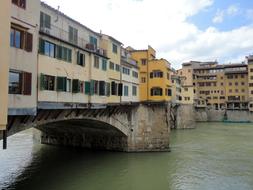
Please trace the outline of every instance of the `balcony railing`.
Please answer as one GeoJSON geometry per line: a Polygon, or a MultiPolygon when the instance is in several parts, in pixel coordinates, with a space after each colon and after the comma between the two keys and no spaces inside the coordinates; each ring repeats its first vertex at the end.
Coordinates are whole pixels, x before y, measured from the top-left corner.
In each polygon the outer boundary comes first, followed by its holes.
{"type": "Polygon", "coordinates": [[[97,47],[93,44],[92,44],[85,39],[81,37],[72,35],[67,31],[63,30],[63,29],[53,25],[51,25],[50,28],[40,27],[40,32],[44,33],[62,40],[67,42],[71,44],[79,47],[83,49],[85,49],[103,56],[107,57],[107,51],[99,47],[97,47]]]}

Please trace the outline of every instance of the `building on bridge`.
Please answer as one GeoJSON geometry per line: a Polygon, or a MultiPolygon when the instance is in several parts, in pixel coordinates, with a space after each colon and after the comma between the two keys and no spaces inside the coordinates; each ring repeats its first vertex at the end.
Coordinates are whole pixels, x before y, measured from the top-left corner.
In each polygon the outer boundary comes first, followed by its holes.
{"type": "Polygon", "coordinates": [[[39,24],[39,18],[40,0],[13,0],[11,6],[11,14],[10,39],[10,45],[11,49],[10,53],[9,76],[9,109],[8,114],[9,116],[22,115],[36,115],[37,99],[37,92],[36,88],[37,84],[37,48],[39,24]]]}
{"type": "Polygon", "coordinates": [[[171,85],[171,75],[170,77],[171,71],[170,64],[167,60],[163,59],[156,59],[156,51],[150,46],[148,46],[148,49],[142,50],[136,50],[130,47],[126,48],[130,51],[132,58],[132,59],[136,60],[140,69],[140,102],[145,102],[170,101],[171,99],[172,94],[171,85]]]}
{"type": "Polygon", "coordinates": [[[10,16],[11,10],[11,2],[8,0],[3,0],[2,2],[1,0],[0,13],[0,17],[3,18],[0,23],[0,31],[1,29],[0,36],[1,41],[0,50],[0,84],[1,88],[0,93],[0,132],[1,134],[3,130],[4,136],[4,148],[6,148],[6,128],[7,124],[8,104],[8,79],[10,56],[10,47],[9,43],[10,27],[10,22],[11,14],[10,16]]]}

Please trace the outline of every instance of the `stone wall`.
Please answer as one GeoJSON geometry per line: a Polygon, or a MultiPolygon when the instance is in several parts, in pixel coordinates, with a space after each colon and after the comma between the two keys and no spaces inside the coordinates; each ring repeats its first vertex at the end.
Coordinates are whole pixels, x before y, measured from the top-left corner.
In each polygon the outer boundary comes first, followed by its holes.
{"type": "Polygon", "coordinates": [[[196,108],[195,115],[196,121],[199,122],[221,122],[225,120],[232,122],[253,122],[253,113],[249,111],[245,110],[219,110],[203,108],[196,108]],[[227,120],[225,116],[225,114],[227,116],[227,120]]]}
{"type": "Polygon", "coordinates": [[[170,132],[169,109],[169,104],[159,105],[148,105],[142,104],[131,114],[132,120],[132,125],[128,139],[128,152],[153,151],[169,151],[169,136],[170,132]]]}

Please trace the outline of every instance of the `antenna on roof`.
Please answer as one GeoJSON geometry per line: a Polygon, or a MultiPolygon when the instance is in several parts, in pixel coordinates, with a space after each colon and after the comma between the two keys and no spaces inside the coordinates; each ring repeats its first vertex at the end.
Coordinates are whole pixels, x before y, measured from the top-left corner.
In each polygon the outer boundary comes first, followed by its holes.
{"type": "Polygon", "coordinates": [[[58,10],[60,10],[60,6],[58,6],[57,9],[57,17],[55,21],[56,22],[58,22],[59,16],[58,16],[60,11],[58,10]]]}
{"type": "Polygon", "coordinates": [[[102,30],[100,30],[100,34],[102,34],[102,30]]]}

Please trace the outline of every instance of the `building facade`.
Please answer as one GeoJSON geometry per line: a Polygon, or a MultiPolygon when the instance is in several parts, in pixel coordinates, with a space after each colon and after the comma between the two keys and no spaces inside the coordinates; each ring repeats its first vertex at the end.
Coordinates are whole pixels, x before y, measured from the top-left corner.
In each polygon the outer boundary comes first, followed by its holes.
{"type": "Polygon", "coordinates": [[[1,1],[0,11],[0,15],[2,19],[0,23],[0,37],[1,41],[0,52],[0,84],[1,88],[0,93],[0,122],[0,131],[2,131],[6,130],[7,121],[8,105],[8,75],[9,71],[10,55],[10,44],[9,40],[10,32],[10,22],[11,14],[10,16],[11,10],[11,2],[8,0],[5,0],[1,1]]]}
{"type": "Polygon", "coordinates": [[[125,104],[126,103],[134,103],[139,102],[139,74],[139,68],[136,61],[132,59],[131,60],[131,55],[129,51],[127,49],[123,48],[121,50],[121,80],[123,87],[123,93],[121,101],[121,103],[125,104]]]}
{"type": "Polygon", "coordinates": [[[102,34],[101,45],[102,48],[106,50],[108,58],[109,58],[108,65],[107,76],[108,94],[107,103],[110,104],[120,104],[122,95],[122,91],[121,74],[121,49],[122,43],[117,40],[114,38],[108,35],[102,34]]]}
{"type": "Polygon", "coordinates": [[[37,55],[39,24],[39,16],[40,0],[12,0],[11,6],[11,10],[10,43],[11,50],[10,52],[9,79],[9,101],[8,106],[9,108],[8,115],[36,115],[37,99],[37,55]]]}
{"type": "Polygon", "coordinates": [[[140,69],[140,101],[143,102],[170,101],[171,99],[172,94],[171,85],[171,78],[170,74],[171,72],[170,68],[170,64],[167,60],[163,59],[156,59],[156,51],[150,46],[148,46],[148,49],[144,50],[135,50],[131,48],[126,48],[130,51],[132,58],[132,59],[136,60],[140,69]]]}
{"type": "Polygon", "coordinates": [[[49,107],[56,107],[60,108],[73,107],[77,107],[84,108],[89,107],[93,108],[105,107],[109,93],[107,89],[110,89],[107,84],[108,74],[108,59],[105,50],[101,48],[101,40],[102,36],[76,21],[67,16],[55,9],[41,2],[40,17],[40,25],[39,50],[38,63],[39,79],[38,100],[40,108],[49,107]]]}

